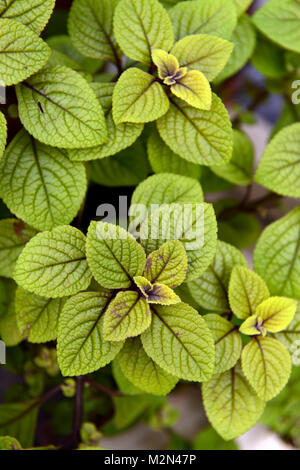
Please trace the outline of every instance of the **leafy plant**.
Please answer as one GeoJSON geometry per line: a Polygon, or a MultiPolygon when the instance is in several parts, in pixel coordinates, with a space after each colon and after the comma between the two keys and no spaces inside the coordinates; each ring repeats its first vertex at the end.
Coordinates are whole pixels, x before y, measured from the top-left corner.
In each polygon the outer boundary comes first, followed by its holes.
{"type": "MultiPolygon", "coordinates": [[[[235,439],[255,425],[262,415],[266,404],[287,386],[300,339],[299,314],[300,288],[299,207],[288,210],[282,197],[299,198],[299,108],[292,97],[299,74],[300,37],[299,30],[300,1],[294,0],[270,0],[250,17],[251,0],[164,0],[74,0],[69,11],[53,0],[3,1],[0,7],[0,80],[5,89],[5,99],[0,99],[0,337],[7,348],[5,369],[24,377],[23,383],[9,387],[0,406],[0,449],[100,449],[102,435],[114,436],[142,420],[155,430],[168,429],[171,447],[236,449],[235,439]],[[182,382],[201,384],[204,408],[213,428],[200,432],[193,442],[187,442],[171,430],[178,417],[167,396],[182,382]],[[241,124],[255,122],[254,110],[273,92],[281,94],[286,103],[255,173],[253,144],[241,124]],[[265,88],[257,91],[249,79],[244,86],[254,101],[246,111],[231,94],[236,76],[250,60],[255,68],[267,77],[265,88]],[[51,416],[52,431],[43,436],[37,418],[41,405],[51,416]],[[132,200],[127,212],[116,212],[116,200],[125,193],[132,200]],[[246,187],[246,194],[239,201],[223,191],[236,187],[246,187]],[[270,191],[257,200],[250,196],[255,182],[270,191]],[[253,271],[241,250],[255,245],[253,271]],[[208,193],[219,193],[218,199],[207,198],[208,193]]],[[[263,419],[275,427],[267,413],[263,419]]]]}

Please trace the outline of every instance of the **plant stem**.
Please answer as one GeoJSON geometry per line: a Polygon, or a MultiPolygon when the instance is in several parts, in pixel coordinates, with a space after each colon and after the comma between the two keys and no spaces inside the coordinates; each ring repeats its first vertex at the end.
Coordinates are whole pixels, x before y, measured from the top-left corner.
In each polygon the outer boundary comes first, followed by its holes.
{"type": "Polygon", "coordinates": [[[222,211],[218,216],[218,220],[226,220],[234,216],[242,211],[250,213],[257,212],[260,208],[266,204],[271,202],[275,202],[284,196],[271,192],[262,197],[255,200],[249,202],[250,197],[252,189],[251,184],[246,194],[245,198],[236,206],[227,208],[222,211]]]}
{"type": "Polygon", "coordinates": [[[83,376],[82,378],[81,376],[76,378],[76,391],[74,409],[73,431],[72,436],[72,443],[75,449],[78,445],[80,441],[80,431],[82,423],[83,417],[83,376]]]}

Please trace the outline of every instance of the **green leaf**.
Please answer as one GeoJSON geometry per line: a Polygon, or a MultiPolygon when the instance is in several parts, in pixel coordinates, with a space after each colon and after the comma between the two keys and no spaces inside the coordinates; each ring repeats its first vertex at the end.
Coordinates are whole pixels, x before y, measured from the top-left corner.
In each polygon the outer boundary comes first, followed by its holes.
{"type": "Polygon", "coordinates": [[[249,385],[238,363],[235,368],[222,374],[214,376],[209,382],[203,384],[202,389],[205,410],[209,420],[212,425],[221,436],[226,440],[230,440],[238,437],[250,429],[259,420],[264,408],[264,403],[257,396],[249,385]]]}
{"type": "Polygon", "coordinates": [[[157,123],[158,129],[161,136],[165,142],[172,150],[183,158],[191,162],[203,165],[223,165],[231,159],[233,142],[231,122],[227,111],[219,98],[213,94],[212,99],[212,108],[208,111],[195,109],[186,103],[175,98],[171,102],[169,112],[159,119],[157,123]]]}
{"type": "Polygon", "coordinates": [[[213,2],[209,0],[197,0],[195,1],[182,1],[172,8],[169,12],[170,17],[172,21],[176,40],[186,36],[201,33],[218,36],[229,40],[237,23],[237,15],[235,7],[233,3],[227,0],[214,0],[213,2]]]}
{"type": "Polygon", "coordinates": [[[228,41],[221,38],[205,34],[198,34],[185,37],[175,44],[170,52],[178,59],[181,67],[187,67],[193,70],[198,70],[204,74],[209,81],[214,80],[218,74],[222,71],[229,59],[233,49],[233,45],[228,41]]]}
{"type": "Polygon", "coordinates": [[[72,297],[67,301],[59,318],[58,339],[57,349],[59,366],[64,376],[73,376],[87,374],[93,372],[111,362],[116,356],[123,346],[123,342],[108,342],[104,340],[102,336],[104,315],[111,299],[111,293],[102,291],[100,292],[91,292],[81,293],[72,297]]]}
{"type": "Polygon", "coordinates": [[[0,335],[2,339],[7,347],[14,346],[18,345],[24,338],[18,327],[16,314],[14,302],[15,294],[15,286],[13,286],[8,299],[8,305],[4,314],[0,318],[0,335]]]}
{"type": "Polygon", "coordinates": [[[27,26],[34,32],[38,34],[44,29],[49,20],[55,5],[55,0],[16,0],[5,0],[1,2],[0,9],[0,18],[5,18],[11,20],[15,20],[27,26]]]}
{"type": "Polygon", "coordinates": [[[238,130],[233,130],[233,154],[231,159],[227,165],[219,166],[211,166],[212,171],[218,176],[234,184],[247,186],[251,183],[254,159],[254,149],[252,144],[248,137],[245,134],[238,130]]]}
{"type": "Polygon", "coordinates": [[[7,137],[7,123],[5,118],[2,112],[0,112],[0,161],[5,149],[7,137]]]}
{"type": "Polygon", "coordinates": [[[256,37],[255,30],[249,18],[245,13],[239,19],[238,23],[233,33],[231,40],[234,44],[234,48],[230,58],[227,64],[223,70],[217,78],[215,82],[217,84],[238,72],[240,70],[245,66],[251,57],[254,51],[256,43],[256,37]]]}
{"type": "Polygon", "coordinates": [[[114,25],[114,30],[115,36],[119,45],[125,54],[132,59],[148,65],[151,63],[151,50],[160,48],[169,51],[173,44],[174,36],[172,26],[169,16],[160,3],[156,0],[120,0],[115,12],[114,25]]]}
{"type": "Polygon", "coordinates": [[[71,163],[65,152],[43,144],[35,140],[22,129],[16,136],[8,147],[3,158],[0,162],[0,174],[1,184],[0,195],[12,213],[37,229],[44,230],[49,230],[59,225],[68,224],[74,219],[80,208],[84,198],[87,186],[86,170],[82,163],[71,163]]]}
{"type": "Polygon", "coordinates": [[[44,66],[50,57],[51,51],[47,44],[26,26],[18,22],[6,19],[0,19],[0,37],[1,41],[0,48],[1,55],[0,66],[0,78],[2,85],[8,86],[16,84],[26,79],[31,75],[35,73],[44,66]]]}
{"type": "Polygon", "coordinates": [[[171,374],[186,380],[196,381],[201,382],[209,379],[213,372],[214,364],[214,342],[211,333],[202,317],[193,308],[186,304],[182,303],[172,306],[151,306],[153,317],[150,328],[141,336],[142,342],[146,352],[158,365],[171,374]],[[162,338],[158,342],[157,338],[162,338]]]}
{"type": "Polygon", "coordinates": [[[15,306],[18,326],[21,333],[28,338],[28,341],[32,343],[42,343],[54,340],[57,338],[57,329],[59,316],[65,301],[64,299],[51,299],[38,296],[30,293],[19,287],[16,292],[15,306]]]}
{"type": "Polygon", "coordinates": [[[261,322],[259,322],[257,315],[252,315],[246,319],[242,324],[239,329],[240,332],[245,335],[253,336],[259,335],[266,336],[267,331],[266,330],[261,322]]]}
{"type": "Polygon", "coordinates": [[[141,395],[137,396],[130,396],[116,397],[113,399],[115,411],[114,420],[115,427],[119,430],[125,430],[131,425],[135,423],[135,421],[149,409],[153,402],[153,396],[149,395],[141,395]]]}
{"type": "Polygon", "coordinates": [[[137,292],[129,291],[125,292],[119,292],[116,297],[112,300],[107,309],[104,316],[103,335],[104,340],[109,341],[122,341],[129,337],[137,336],[145,331],[149,326],[151,322],[151,313],[146,299],[137,292]]]}
{"type": "Polygon", "coordinates": [[[170,54],[165,51],[161,49],[153,49],[151,55],[153,63],[155,64],[158,70],[158,77],[163,80],[166,85],[170,85],[174,81],[181,76],[185,75],[187,71],[186,69],[180,71],[180,66],[178,60],[174,55],[170,54]]]}
{"type": "Polygon", "coordinates": [[[287,328],[280,332],[274,336],[283,343],[289,351],[292,357],[292,360],[295,365],[299,365],[299,354],[297,354],[298,341],[300,341],[300,305],[298,301],[297,305],[297,309],[294,318],[287,328]],[[294,357],[295,351],[296,353],[294,357]]]}
{"type": "Polygon", "coordinates": [[[146,178],[149,172],[149,165],[145,154],[145,150],[141,142],[137,141],[134,145],[114,156],[91,162],[90,167],[90,176],[93,181],[98,184],[111,187],[126,186],[135,186],[137,185],[146,178]]]}
{"type": "Polygon", "coordinates": [[[212,333],[215,343],[215,363],[214,374],[222,373],[230,369],[235,366],[240,357],[242,349],[242,343],[241,336],[235,326],[231,323],[219,315],[215,314],[208,314],[203,317],[212,333]]]}
{"type": "Polygon", "coordinates": [[[266,282],[272,295],[281,295],[300,300],[300,288],[299,284],[300,268],[300,208],[299,206],[282,218],[265,229],[258,242],[254,254],[254,267],[257,272],[266,282]]]}
{"type": "Polygon", "coordinates": [[[128,288],[133,282],[133,277],[142,274],[146,259],[145,253],[141,245],[127,232],[122,228],[109,223],[93,222],[90,225],[87,236],[87,259],[93,275],[99,284],[107,288],[128,288]]]}
{"type": "Polygon", "coordinates": [[[211,426],[201,431],[197,434],[193,444],[193,450],[215,451],[216,450],[220,451],[229,450],[234,451],[239,450],[237,443],[233,440],[229,441],[224,441],[211,426]]]}
{"type": "Polygon", "coordinates": [[[147,259],[144,271],[144,275],[152,284],[157,282],[169,287],[174,288],[182,284],[185,280],[187,269],[187,256],[183,244],[178,240],[172,240],[162,245],[159,249],[150,254],[147,259]]]}
{"type": "Polygon", "coordinates": [[[299,136],[300,130],[300,123],[295,123],[283,129],[271,140],[264,153],[260,162],[255,178],[256,182],[279,194],[296,198],[300,197],[299,181],[300,175],[300,140],[299,136]]]}
{"type": "MultiPolygon", "coordinates": [[[[181,202],[184,203],[192,203],[196,202],[201,203],[203,200],[203,192],[199,182],[191,178],[167,173],[162,173],[164,174],[154,175],[149,177],[138,186],[135,190],[132,197],[131,204],[132,206],[141,204],[145,205],[149,213],[150,213],[158,207],[163,205],[181,202]]],[[[144,216],[145,219],[146,214],[144,216]]]]}
{"type": "Polygon", "coordinates": [[[197,180],[199,179],[201,172],[201,166],[191,163],[175,154],[164,142],[160,137],[157,131],[153,130],[150,135],[148,141],[147,150],[148,148],[148,155],[151,166],[154,173],[172,173],[184,176],[188,176],[196,179],[197,180]]]}
{"type": "Polygon", "coordinates": [[[270,298],[261,303],[256,309],[256,313],[258,317],[258,320],[268,332],[275,333],[279,332],[285,329],[292,321],[294,317],[297,307],[297,302],[294,300],[282,297],[270,297],[270,298]]]}
{"type": "Polygon", "coordinates": [[[270,0],[262,6],[253,16],[253,22],[258,29],[270,39],[281,46],[286,49],[292,50],[299,53],[300,51],[300,29],[297,27],[300,13],[300,5],[298,1],[292,0],[285,0],[284,2],[280,0],[270,0]]]}
{"type": "Polygon", "coordinates": [[[256,314],[257,307],[265,300],[269,298],[270,294],[266,284],[256,273],[245,267],[241,266],[235,266],[232,272],[229,285],[229,298],[230,306],[234,314],[240,319],[245,319],[249,316],[256,314]]]}
{"type": "Polygon", "coordinates": [[[9,403],[0,405],[0,434],[4,436],[11,435],[15,437],[21,444],[25,448],[31,447],[34,441],[36,422],[38,410],[38,406],[32,407],[35,403],[33,400],[29,402],[9,403]]]}
{"type": "Polygon", "coordinates": [[[16,263],[18,258],[27,242],[36,234],[36,231],[17,219],[4,219],[0,221],[0,276],[11,278],[13,275],[16,263]]]}
{"type": "Polygon", "coordinates": [[[20,118],[24,126],[35,138],[48,145],[66,148],[85,148],[100,145],[107,140],[107,131],[103,111],[94,93],[84,78],[76,72],[64,66],[55,66],[47,67],[17,87],[18,106],[20,118]]]}
{"type": "Polygon", "coordinates": [[[137,68],[130,68],[122,74],[114,89],[113,96],[113,119],[117,125],[124,122],[137,123],[143,123],[153,121],[161,117],[168,111],[169,105],[169,101],[162,87],[155,77],[137,68]]]}
{"type": "Polygon", "coordinates": [[[0,437],[0,450],[22,450],[22,447],[18,440],[15,439],[15,438],[8,436],[2,436],[4,437],[0,437]]]}
{"type": "Polygon", "coordinates": [[[212,96],[211,89],[208,81],[203,73],[197,70],[193,70],[188,72],[181,78],[177,80],[175,84],[171,86],[171,90],[174,95],[183,100],[193,107],[202,110],[210,110],[211,106],[212,96]]]}
{"type": "Polygon", "coordinates": [[[231,273],[235,265],[249,266],[243,254],[234,247],[224,242],[218,241],[217,250],[211,265],[208,268],[200,277],[188,283],[189,290],[192,296],[198,305],[208,310],[215,311],[219,311],[223,313],[230,310],[227,292],[231,273]]]}
{"type": "Polygon", "coordinates": [[[236,6],[238,14],[239,17],[242,13],[243,13],[249,8],[252,3],[253,0],[234,0],[234,2],[236,6]]]}
{"type": "Polygon", "coordinates": [[[291,358],[289,353],[285,346],[279,341],[273,338],[267,337],[256,337],[244,347],[242,354],[242,365],[243,371],[251,385],[261,400],[267,401],[275,397],[285,386],[289,378],[291,370],[291,358]]]}
{"type": "Polygon", "coordinates": [[[169,240],[174,240],[178,239],[182,242],[187,254],[188,262],[187,281],[194,280],[203,274],[211,263],[216,251],[217,241],[217,225],[213,208],[210,204],[202,203],[176,203],[158,208],[141,227],[141,241],[148,255],[156,250],[164,243],[169,240]]]}
{"type": "Polygon", "coordinates": [[[116,125],[112,116],[112,98],[115,85],[110,83],[92,83],[90,84],[104,110],[108,132],[108,141],[100,146],[80,150],[78,149],[69,150],[68,154],[71,160],[76,161],[87,161],[101,159],[115,154],[130,146],[135,142],[142,132],[143,128],[143,124],[127,123],[123,123],[116,125]]]}
{"type": "Polygon", "coordinates": [[[68,28],[71,39],[75,47],[85,56],[97,59],[110,60],[118,64],[120,63],[120,55],[113,34],[113,17],[118,0],[101,0],[101,6],[98,0],[74,0],[70,12],[68,22],[68,28]]]}
{"type": "Polygon", "coordinates": [[[117,362],[126,378],[137,387],[145,392],[156,395],[167,395],[175,386],[178,381],[178,379],[167,373],[152,360],[145,352],[139,338],[136,338],[127,340],[124,347],[117,357],[117,362]]]}
{"type": "Polygon", "coordinates": [[[40,233],[30,240],[19,257],[17,263],[14,275],[16,282],[25,289],[40,296],[56,298],[72,295],[87,288],[91,280],[91,273],[88,266],[85,253],[85,245],[86,239],[82,232],[71,226],[61,226],[51,231],[40,233]]]}

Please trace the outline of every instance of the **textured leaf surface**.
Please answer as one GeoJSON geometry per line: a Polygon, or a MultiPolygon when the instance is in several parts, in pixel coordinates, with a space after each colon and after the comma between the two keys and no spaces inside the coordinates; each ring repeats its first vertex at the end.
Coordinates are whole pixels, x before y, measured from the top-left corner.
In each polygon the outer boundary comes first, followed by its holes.
{"type": "Polygon", "coordinates": [[[299,284],[300,268],[300,207],[298,207],[285,216],[265,229],[258,242],[254,254],[254,263],[255,269],[258,273],[266,282],[270,290],[273,295],[282,295],[300,300],[300,288],[299,284]]]}
{"type": "Polygon", "coordinates": [[[141,226],[141,241],[148,254],[159,248],[165,241],[178,239],[182,242],[187,254],[188,262],[187,281],[194,280],[203,274],[211,263],[216,251],[217,241],[217,225],[213,207],[209,204],[186,204],[179,203],[157,209],[145,223],[141,226]]]}
{"type": "Polygon", "coordinates": [[[172,305],[177,304],[181,302],[181,300],[175,292],[169,287],[163,284],[155,283],[152,288],[150,292],[147,292],[147,300],[149,304],[170,305],[172,305]]]}
{"type": "Polygon", "coordinates": [[[214,342],[211,333],[202,317],[193,308],[186,304],[181,303],[174,306],[170,306],[166,307],[160,306],[151,307],[153,314],[152,322],[150,327],[142,336],[142,342],[146,352],[157,364],[168,372],[186,380],[199,381],[208,380],[213,372],[214,364],[214,342]]]}
{"type": "Polygon", "coordinates": [[[15,219],[5,219],[0,221],[0,276],[7,277],[13,277],[16,262],[23,249],[26,244],[36,233],[36,231],[22,222],[15,219]]]}
{"type": "Polygon", "coordinates": [[[162,245],[159,249],[150,254],[147,259],[144,271],[144,276],[152,283],[158,282],[170,287],[174,288],[182,284],[185,279],[187,270],[187,256],[183,244],[178,240],[172,240],[162,245]]]}
{"type": "Polygon", "coordinates": [[[132,59],[149,65],[151,61],[151,50],[159,48],[163,49],[167,51],[172,47],[174,38],[172,25],[168,15],[160,3],[156,0],[121,0],[117,6],[114,21],[114,33],[119,45],[125,54],[132,59]]]}
{"type": "Polygon", "coordinates": [[[150,213],[158,207],[164,204],[170,204],[179,202],[192,203],[196,202],[201,203],[203,200],[203,192],[199,182],[187,177],[165,173],[151,176],[141,183],[135,190],[133,194],[131,204],[133,205],[141,204],[145,205],[147,209],[150,213]]]}
{"type": "Polygon", "coordinates": [[[233,50],[233,45],[228,41],[218,37],[212,36],[208,34],[198,34],[185,37],[175,44],[171,51],[179,61],[181,67],[187,67],[190,69],[201,71],[210,82],[223,70],[233,50]]]}
{"type": "Polygon", "coordinates": [[[187,1],[181,2],[169,11],[170,16],[172,21],[176,40],[186,36],[201,33],[218,36],[229,40],[237,23],[237,14],[233,3],[227,0],[214,0],[213,2],[204,0],[197,0],[195,1],[187,1]]]}
{"type": "Polygon", "coordinates": [[[145,253],[143,249],[132,236],[121,227],[106,223],[98,222],[92,222],[89,228],[87,238],[87,257],[89,265],[95,278],[103,287],[112,288],[125,288],[131,286],[134,276],[142,275],[146,259],[145,253]]]}
{"type": "Polygon", "coordinates": [[[174,95],[183,100],[192,106],[198,109],[203,110],[210,110],[212,97],[211,90],[209,83],[203,73],[197,70],[193,70],[188,72],[181,78],[177,82],[177,83],[171,86],[171,90],[174,95]]]}
{"type": "Polygon", "coordinates": [[[261,400],[267,401],[276,396],[285,386],[289,378],[291,370],[291,360],[290,355],[285,346],[279,341],[273,338],[265,337],[266,338],[256,337],[244,347],[242,354],[242,365],[243,371],[251,385],[261,400]]]}
{"type": "Polygon", "coordinates": [[[254,151],[252,143],[245,134],[238,130],[233,130],[233,154],[231,159],[227,165],[219,166],[212,166],[211,168],[216,175],[234,184],[243,185],[249,185],[252,179],[252,175],[254,158],[254,151]]]}
{"type": "Polygon", "coordinates": [[[258,318],[257,315],[252,315],[246,319],[242,324],[239,329],[239,330],[242,334],[252,336],[261,335],[265,336],[267,332],[266,331],[266,330],[262,324],[258,322],[258,318]]]}
{"type": "Polygon", "coordinates": [[[35,73],[44,66],[50,57],[51,51],[47,44],[32,31],[21,23],[6,19],[1,19],[0,13],[0,50],[1,54],[0,59],[0,79],[3,85],[7,86],[19,83],[35,73]]]}
{"type": "Polygon", "coordinates": [[[38,296],[30,293],[19,287],[16,292],[15,306],[18,326],[21,333],[28,338],[28,341],[32,343],[42,343],[54,340],[57,338],[58,319],[66,299],[51,299],[38,296]]]}
{"type": "Polygon", "coordinates": [[[209,382],[203,384],[202,388],[205,410],[209,420],[218,433],[226,440],[234,439],[245,433],[255,424],[262,414],[264,407],[264,403],[257,396],[249,385],[241,369],[239,363],[235,368],[222,374],[214,376],[209,382]]]}
{"type": "MultiPolygon", "coordinates": [[[[167,79],[171,80],[177,78],[178,71],[180,76],[186,73],[186,70],[179,71],[180,66],[177,58],[173,55],[161,49],[154,49],[151,54],[153,63],[157,66],[158,72],[158,77],[163,80],[167,79]]],[[[169,84],[167,80],[163,83],[169,84]]]]}
{"type": "Polygon", "coordinates": [[[215,343],[215,363],[214,374],[222,373],[230,369],[235,366],[240,357],[242,349],[242,343],[241,336],[235,326],[231,323],[219,315],[215,314],[206,314],[204,318],[211,332],[212,332],[215,343]]]}
{"type": "Polygon", "coordinates": [[[2,0],[0,7],[0,18],[5,18],[11,20],[15,20],[27,26],[36,33],[40,33],[44,28],[48,21],[51,15],[55,5],[55,0],[2,0]]]}
{"type": "Polygon", "coordinates": [[[294,365],[299,365],[299,356],[298,349],[300,338],[300,306],[299,301],[297,305],[297,310],[293,320],[285,330],[280,332],[274,336],[284,344],[291,354],[294,365]]]}
{"type": "Polygon", "coordinates": [[[270,39],[286,49],[292,50],[299,53],[300,51],[300,32],[299,27],[300,5],[298,1],[290,0],[280,1],[282,0],[270,0],[258,10],[253,17],[253,21],[256,27],[270,39]]]}
{"type": "Polygon", "coordinates": [[[115,87],[113,95],[113,119],[117,125],[123,122],[140,123],[153,121],[164,115],[168,111],[169,105],[169,101],[162,87],[153,76],[136,68],[130,68],[122,74],[115,87]]]}
{"type": "Polygon", "coordinates": [[[256,36],[254,28],[248,16],[245,14],[240,17],[237,25],[231,38],[234,48],[230,58],[227,64],[223,70],[217,78],[216,81],[218,83],[224,80],[238,72],[238,71],[244,67],[252,55],[255,48],[256,42],[256,36]]]}
{"type": "Polygon", "coordinates": [[[0,112],[0,161],[4,152],[6,144],[7,136],[7,125],[6,120],[2,112],[0,112]]]}
{"type": "Polygon", "coordinates": [[[273,191],[279,194],[297,198],[300,198],[300,189],[299,185],[300,173],[300,124],[296,123],[283,129],[275,136],[267,147],[262,157],[255,177],[255,181],[273,191]]]}
{"type": "Polygon", "coordinates": [[[178,379],[167,373],[152,360],[145,352],[139,338],[135,338],[127,340],[124,347],[119,354],[117,358],[117,361],[125,377],[137,387],[145,392],[157,395],[166,395],[172,390],[177,383],[178,379]]]}
{"type": "Polygon", "coordinates": [[[108,60],[119,63],[119,52],[113,34],[113,19],[114,13],[118,0],[91,0],[75,0],[72,5],[69,16],[68,27],[70,36],[75,47],[85,56],[97,59],[108,60]]]}
{"type": "Polygon", "coordinates": [[[85,254],[85,237],[80,231],[73,227],[69,226],[61,226],[49,232],[44,232],[37,235],[28,243],[18,259],[14,276],[15,280],[20,286],[29,291],[41,296],[57,298],[74,294],[87,288],[91,280],[91,273],[88,266],[85,254]]]}
{"type": "MultiPolygon", "coordinates": [[[[125,395],[138,395],[143,393],[143,391],[137,387],[127,379],[122,371],[120,366],[119,363],[116,358],[112,363],[112,370],[114,378],[117,384],[120,391],[125,395]]],[[[127,341],[124,346],[124,348],[127,343],[127,341]]]]}
{"type": "Polygon", "coordinates": [[[15,215],[34,227],[41,230],[50,230],[56,226],[71,223],[79,210],[85,195],[87,184],[86,171],[82,163],[71,163],[65,152],[45,145],[35,140],[22,129],[9,145],[3,158],[0,162],[0,174],[1,184],[0,195],[9,208],[15,215]]]}
{"type": "Polygon", "coordinates": [[[105,83],[91,83],[90,85],[101,104],[105,114],[106,121],[108,132],[108,138],[107,142],[99,146],[86,149],[75,149],[68,152],[70,159],[74,161],[87,161],[99,159],[113,155],[132,145],[140,135],[143,129],[143,124],[127,123],[123,123],[116,125],[112,116],[112,97],[115,84],[105,83]]]}
{"type": "Polygon", "coordinates": [[[256,311],[259,321],[261,321],[266,330],[273,333],[276,333],[284,329],[290,324],[294,317],[296,310],[297,306],[297,302],[294,300],[282,297],[270,297],[270,298],[261,303],[257,308],[256,311]]]}
{"type": "Polygon", "coordinates": [[[99,145],[105,142],[107,138],[107,131],[103,111],[94,93],[84,78],[76,72],[64,66],[56,66],[45,68],[25,82],[17,87],[17,93],[20,118],[25,128],[37,139],[46,144],[58,147],[69,148],[84,148],[99,145]]]}
{"type": "Polygon", "coordinates": [[[107,309],[104,317],[103,336],[105,340],[114,341],[122,341],[129,337],[137,336],[145,331],[149,326],[151,322],[151,314],[149,306],[145,298],[136,292],[127,291],[118,293],[116,297],[112,301],[107,309]]]}
{"type": "Polygon", "coordinates": [[[264,281],[255,273],[246,267],[240,266],[235,266],[232,272],[229,285],[229,300],[231,309],[238,318],[245,319],[249,316],[254,315],[259,304],[260,304],[270,296],[269,291],[264,281]]]}
{"type": "Polygon", "coordinates": [[[231,273],[235,265],[239,265],[248,266],[247,262],[243,254],[236,248],[224,242],[218,241],[217,250],[212,263],[204,273],[198,278],[188,284],[189,290],[197,304],[208,310],[224,312],[230,310],[227,292],[231,273]]]}
{"type": "Polygon", "coordinates": [[[103,340],[103,317],[111,298],[111,294],[104,292],[88,292],[79,294],[69,299],[66,303],[59,319],[58,342],[57,348],[59,365],[63,375],[68,376],[80,375],[90,373],[104,366],[113,360],[123,346],[122,342],[116,342],[112,343],[103,340]]]}
{"type": "Polygon", "coordinates": [[[171,150],[160,137],[157,131],[155,129],[150,135],[148,142],[148,155],[150,163],[154,173],[172,173],[184,176],[189,176],[194,178],[199,179],[201,173],[201,169],[199,165],[194,164],[180,157],[171,150]]]}
{"type": "Polygon", "coordinates": [[[157,124],[159,132],[164,141],[172,150],[183,158],[194,163],[205,165],[222,165],[228,161],[232,154],[232,129],[229,116],[224,106],[219,98],[213,94],[211,109],[208,111],[195,109],[182,101],[177,99],[172,99],[171,105],[167,114],[158,120],[157,124]]]}

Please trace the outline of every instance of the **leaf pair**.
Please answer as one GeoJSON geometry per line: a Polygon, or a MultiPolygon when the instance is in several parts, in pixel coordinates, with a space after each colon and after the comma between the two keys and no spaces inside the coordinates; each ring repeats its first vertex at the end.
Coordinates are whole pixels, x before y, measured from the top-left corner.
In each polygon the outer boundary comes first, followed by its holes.
{"type": "Polygon", "coordinates": [[[238,318],[245,320],[240,328],[240,332],[255,337],[242,350],[242,368],[247,378],[259,397],[266,402],[278,394],[286,384],[291,371],[291,358],[285,346],[277,339],[265,337],[267,332],[276,333],[285,329],[292,321],[296,311],[297,305],[296,301],[282,297],[271,297],[265,283],[258,275],[244,267],[236,266],[232,273],[229,286],[229,301],[232,310],[238,318]]]}

